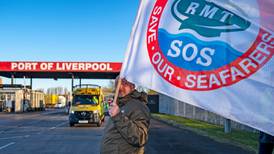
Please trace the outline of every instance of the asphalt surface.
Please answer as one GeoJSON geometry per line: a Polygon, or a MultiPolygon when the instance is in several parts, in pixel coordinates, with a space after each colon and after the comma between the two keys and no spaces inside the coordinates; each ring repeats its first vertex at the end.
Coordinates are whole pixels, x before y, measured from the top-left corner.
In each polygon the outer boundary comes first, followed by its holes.
{"type": "MultiPolygon", "coordinates": [[[[77,154],[88,153],[95,154],[100,153],[100,142],[102,137],[104,126],[100,127],[96,127],[96,125],[78,125],[75,127],[69,127],[68,120],[68,116],[61,110],[49,110],[44,112],[38,112],[19,114],[12,114],[0,113],[0,154],[30,154],[34,153],[49,154],[77,154]]],[[[219,143],[212,140],[206,137],[201,136],[189,131],[175,128],[155,120],[151,120],[151,127],[149,135],[149,141],[146,147],[146,153],[151,154],[176,154],[189,153],[193,154],[204,153],[231,153],[235,154],[246,153],[250,153],[250,152],[235,146],[229,144],[219,143]]]]}
{"type": "Polygon", "coordinates": [[[192,132],[192,131],[176,128],[155,120],[152,120],[150,131],[148,145],[147,143],[146,149],[147,153],[152,154],[249,154],[254,152],[248,151],[236,146],[230,144],[222,143],[217,142],[207,137],[202,136],[192,132]]]}

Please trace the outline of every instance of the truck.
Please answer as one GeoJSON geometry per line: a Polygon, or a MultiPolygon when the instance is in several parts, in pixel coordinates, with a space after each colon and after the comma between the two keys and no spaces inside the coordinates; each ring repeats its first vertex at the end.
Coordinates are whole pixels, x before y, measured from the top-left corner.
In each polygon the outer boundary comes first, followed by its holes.
{"type": "Polygon", "coordinates": [[[64,108],[66,105],[66,100],[65,96],[58,96],[58,102],[55,107],[58,108],[64,108]]]}
{"type": "Polygon", "coordinates": [[[49,94],[45,95],[46,108],[47,107],[52,108],[56,107],[56,106],[58,102],[58,97],[60,97],[56,94],[49,94]]]}
{"type": "Polygon", "coordinates": [[[104,106],[103,101],[104,98],[103,94],[102,89],[100,86],[91,84],[81,84],[83,85],[78,85],[73,87],[72,97],[72,102],[70,102],[69,115],[69,123],[72,128],[75,124],[96,124],[98,128],[99,127],[101,126],[103,122],[105,117],[104,112],[104,106]]]}

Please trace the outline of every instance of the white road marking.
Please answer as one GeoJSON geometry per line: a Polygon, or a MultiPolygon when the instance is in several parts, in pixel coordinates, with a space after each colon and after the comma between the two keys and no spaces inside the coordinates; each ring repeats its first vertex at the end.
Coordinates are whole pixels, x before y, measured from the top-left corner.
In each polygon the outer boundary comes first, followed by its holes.
{"type": "Polygon", "coordinates": [[[67,121],[64,122],[59,124],[55,126],[50,128],[50,130],[55,129],[58,127],[59,127],[67,123],[67,121]]]}
{"type": "Polygon", "coordinates": [[[1,150],[5,148],[14,144],[16,143],[14,142],[10,142],[12,143],[9,143],[5,145],[0,147],[0,151],[1,150]]]}
{"type": "MultiPolygon", "coordinates": [[[[10,131],[6,131],[6,133],[27,133],[25,132],[30,133],[34,132],[34,133],[39,131],[41,130],[23,130],[15,131],[17,130],[14,130],[10,131]]],[[[0,133],[1,135],[1,131],[0,133]]],[[[3,133],[4,133],[4,132],[3,131],[3,133]]]]}
{"type": "Polygon", "coordinates": [[[31,136],[29,135],[26,135],[22,136],[16,136],[10,137],[0,138],[0,140],[12,139],[21,138],[27,138],[31,136]]]}
{"type": "Polygon", "coordinates": [[[66,121],[64,122],[59,124],[55,127],[59,127],[63,125],[69,123],[66,121]]]}

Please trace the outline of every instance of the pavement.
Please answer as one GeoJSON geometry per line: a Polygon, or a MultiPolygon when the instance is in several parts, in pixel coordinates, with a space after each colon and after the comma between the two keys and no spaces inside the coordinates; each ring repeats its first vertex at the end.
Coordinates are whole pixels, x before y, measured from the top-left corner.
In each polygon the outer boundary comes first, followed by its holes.
{"type": "MultiPolygon", "coordinates": [[[[42,112],[20,113],[21,114],[7,113],[0,113],[0,154],[30,154],[35,153],[40,154],[78,154],[87,153],[96,154],[100,153],[100,142],[103,134],[104,124],[100,127],[96,127],[96,125],[78,125],[75,127],[69,127],[68,118],[63,109],[58,109],[54,110],[49,110],[42,112]]],[[[151,120],[151,124],[148,143],[145,148],[146,153],[151,154],[180,154],[185,153],[194,154],[205,153],[215,154],[222,153],[245,154],[252,153],[241,148],[230,144],[220,143],[206,137],[201,136],[188,130],[179,129],[156,120],[151,120]]]]}
{"type": "Polygon", "coordinates": [[[221,143],[204,136],[199,135],[191,131],[171,126],[165,123],[155,120],[151,120],[151,126],[149,136],[149,140],[147,145],[146,150],[148,154],[252,154],[253,152],[245,150],[240,147],[231,144],[225,143],[221,143]]]}

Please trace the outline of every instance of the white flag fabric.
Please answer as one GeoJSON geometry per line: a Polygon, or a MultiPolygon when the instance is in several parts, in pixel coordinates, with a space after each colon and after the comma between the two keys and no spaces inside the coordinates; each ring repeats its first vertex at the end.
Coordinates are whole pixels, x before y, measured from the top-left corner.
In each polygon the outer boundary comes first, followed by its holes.
{"type": "Polygon", "coordinates": [[[274,16],[273,11],[274,5],[272,0],[209,0],[205,1],[201,0],[142,0],[140,5],[134,26],[133,27],[127,50],[121,72],[121,76],[134,83],[167,95],[190,104],[210,111],[265,132],[274,135],[274,63],[273,57],[274,51],[274,41],[273,30],[274,16]]]}

